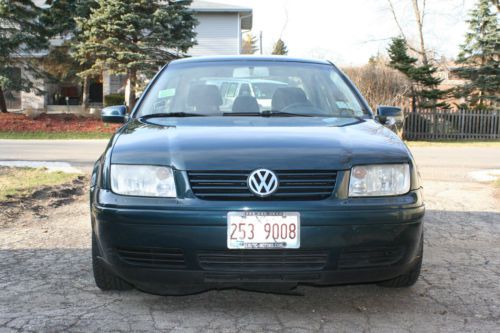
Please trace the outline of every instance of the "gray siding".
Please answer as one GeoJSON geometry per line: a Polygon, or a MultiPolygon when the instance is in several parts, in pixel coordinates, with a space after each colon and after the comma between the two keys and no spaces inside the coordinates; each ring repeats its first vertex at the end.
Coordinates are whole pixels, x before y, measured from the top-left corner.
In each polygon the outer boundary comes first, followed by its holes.
{"type": "Polygon", "coordinates": [[[197,35],[196,39],[198,44],[188,51],[189,54],[193,56],[230,55],[236,55],[240,54],[240,45],[241,35],[239,13],[199,13],[195,15],[199,22],[199,24],[196,29],[197,35]]]}

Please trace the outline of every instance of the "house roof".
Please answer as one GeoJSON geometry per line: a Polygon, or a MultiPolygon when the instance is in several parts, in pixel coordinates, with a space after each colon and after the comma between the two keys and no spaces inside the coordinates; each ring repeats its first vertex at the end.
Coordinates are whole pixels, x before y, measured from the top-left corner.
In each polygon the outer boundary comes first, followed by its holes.
{"type": "Polygon", "coordinates": [[[233,12],[247,14],[252,14],[252,9],[250,8],[243,7],[227,4],[198,0],[194,0],[189,7],[196,12],[219,12],[217,13],[226,12],[233,12]]]}
{"type": "Polygon", "coordinates": [[[190,6],[191,10],[198,13],[233,13],[241,15],[241,29],[246,30],[251,30],[253,22],[253,10],[250,8],[243,7],[232,5],[213,2],[200,0],[194,0],[190,6]]]}

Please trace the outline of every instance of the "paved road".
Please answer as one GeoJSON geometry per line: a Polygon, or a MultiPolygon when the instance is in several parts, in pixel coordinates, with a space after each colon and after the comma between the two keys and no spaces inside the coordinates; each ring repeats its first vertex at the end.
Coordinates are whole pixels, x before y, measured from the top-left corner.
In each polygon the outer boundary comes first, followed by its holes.
{"type": "MultiPolygon", "coordinates": [[[[411,148],[424,179],[435,180],[465,180],[468,172],[480,169],[500,169],[500,147],[435,147],[415,147],[411,148]]],[[[0,140],[0,160],[56,161],[68,162],[74,165],[89,168],[104,150],[107,144],[108,140],[0,140]]]]}
{"type": "Polygon", "coordinates": [[[469,181],[468,173],[472,171],[486,169],[500,169],[500,147],[476,147],[472,146],[466,147],[436,147],[433,146],[429,147],[413,147],[411,149],[424,180],[438,180],[465,181],[469,181]]]}
{"type": "Polygon", "coordinates": [[[53,161],[68,162],[74,165],[89,167],[94,163],[104,150],[109,140],[5,140],[0,140],[0,160],[15,160],[38,161],[53,161]]]}

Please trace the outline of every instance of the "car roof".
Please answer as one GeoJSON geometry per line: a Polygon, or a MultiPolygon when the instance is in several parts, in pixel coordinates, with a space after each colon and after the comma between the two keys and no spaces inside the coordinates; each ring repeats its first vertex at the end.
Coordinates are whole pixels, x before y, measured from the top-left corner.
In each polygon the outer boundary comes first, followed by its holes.
{"type": "Polygon", "coordinates": [[[312,63],[317,64],[330,65],[331,63],[326,60],[315,59],[301,58],[297,58],[285,56],[276,56],[242,55],[237,56],[212,56],[194,57],[184,58],[172,61],[170,64],[174,65],[177,64],[192,63],[215,62],[242,61],[252,61],[275,62],[289,62],[312,63]]]}

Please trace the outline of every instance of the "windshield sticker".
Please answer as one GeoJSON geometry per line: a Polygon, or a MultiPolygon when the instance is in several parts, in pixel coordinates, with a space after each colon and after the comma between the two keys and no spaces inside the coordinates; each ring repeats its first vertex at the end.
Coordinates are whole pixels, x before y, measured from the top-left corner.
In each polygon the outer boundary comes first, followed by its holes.
{"type": "Polygon", "coordinates": [[[166,98],[174,96],[175,94],[176,89],[174,88],[169,88],[171,89],[167,89],[159,91],[158,96],[158,98],[166,98]]]}

